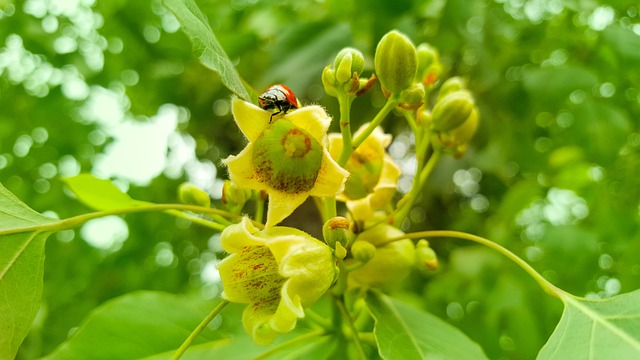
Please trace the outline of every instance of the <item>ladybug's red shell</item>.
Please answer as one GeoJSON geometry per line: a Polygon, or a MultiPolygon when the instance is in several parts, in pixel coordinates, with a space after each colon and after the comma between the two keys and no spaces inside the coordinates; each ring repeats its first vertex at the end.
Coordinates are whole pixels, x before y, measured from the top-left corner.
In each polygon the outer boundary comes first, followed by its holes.
{"type": "Polygon", "coordinates": [[[291,89],[282,84],[277,84],[268,88],[259,98],[259,106],[265,110],[277,110],[271,115],[271,119],[275,115],[286,112],[292,109],[295,109],[299,107],[299,103],[295,95],[291,89]]]}

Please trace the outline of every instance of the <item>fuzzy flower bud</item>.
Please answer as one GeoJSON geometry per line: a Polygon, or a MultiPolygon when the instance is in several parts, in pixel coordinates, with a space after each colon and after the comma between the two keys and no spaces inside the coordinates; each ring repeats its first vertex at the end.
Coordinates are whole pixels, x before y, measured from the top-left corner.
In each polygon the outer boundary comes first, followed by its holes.
{"type": "Polygon", "coordinates": [[[223,184],[221,201],[229,208],[233,210],[239,210],[243,207],[246,202],[250,197],[250,190],[245,189],[238,186],[229,180],[225,180],[223,184]]]}
{"type": "Polygon", "coordinates": [[[414,81],[417,70],[417,57],[416,50],[410,39],[405,35],[397,31],[393,30],[384,35],[377,46],[374,60],[376,74],[383,88],[393,94],[398,94],[403,90],[409,88],[414,81]]]}
{"type": "Polygon", "coordinates": [[[473,137],[477,129],[479,122],[479,117],[477,108],[474,106],[466,120],[459,126],[447,132],[441,133],[439,137],[442,144],[455,150],[454,153],[457,157],[463,155],[466,146],[473,137]]]}
{"type": "Polygon", "coordinates": [[[406,109],[416,109],[424,103],[425,91],[423,83],[414,83],[408,88],[402,91],[400,99],[401,99],[399,106],[406,109]]]}
{"type": "Polygon", "coordinates": [[[336,79],[338,83],[343,84],[352,80],[353,76],[359,77],[364,69],[364,56],[359,50],[352,48],[345,48],[337,54],[334,64],[334,68],[336,72],[336,79]]]}
{"type": "Polygon", "coordinates": [[[338,95],[336,75],[334,70],[330,66],[326,66],[322,73],[322,77],[321,78],[325,92],[330,96],[337,97],[338,95]]]}
{"type": "Polygon", "coordinates": [[[422,239],[417,242],[416,247],[416,265],[423,268],[427,270],[435,270],[438,268],[439,264],[436,253],[429,245],[427,240],[422,239]]]}
{"type": "Polygon", "coordinates": [[[335,261],[330,248],[324,243],[297,229],[285,227],[275,227],[265,230],[260,230],[254,227],[248,218],[243,218],[241,223],[229,226],[221,233],[221,245],[230,255],[219,263],[218,268],[224,288],[223,297],[231,302],[249,304],[244,311],[242,320],[245,331],[251,335],[256,343],[266,345],[272,342],[278,333],[285,333],[294,329],[298,318],[304,317],[304,309],[310,306],[328,290],[336,275],[335,261]]]}
{"type": "Polygon", "coordinates": [[[204,207],[210,207],[211,203],[211,199],[207,193],[193,184],[187,182],[180,184],[178,190],[179,198],[182,203],[187,204],[196,205],[204,207]]]}
{"type": "Polygon", "coordinates": [[[375,256],[376,252],[376,247],[369,242],[365,241],[357,241],[351,246],[351,251],[353,258],[363,263],[367,263],[375,256]]]}
{"type": "Polygon", "coordinates": [[[344,246],[348,244],[352,238],[353,234],[350,229],[350,221],[346,218],[339,216],[329,219],[323,226],[323,234],[325,241],[330,247],[335,248],[337,242],[344,246]]]}
{"type": "Polygon", "coordinates": [[[435,105],[432,112],[432,125],[435,130],[440,131],[446,131],[454,129],[459,126],[470,116],[473,109],[475,107],[473,98],[470,92],[466,90],[459,90],[450,93],[445,96],[439,101],[435,105]]]}

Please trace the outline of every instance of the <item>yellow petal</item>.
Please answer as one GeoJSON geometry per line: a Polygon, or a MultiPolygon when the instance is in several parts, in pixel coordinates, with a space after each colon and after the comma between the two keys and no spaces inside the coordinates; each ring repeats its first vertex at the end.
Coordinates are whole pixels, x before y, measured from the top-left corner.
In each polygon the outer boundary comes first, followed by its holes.
{"type": "Polygon", "coordinates": [[[227,165],[229,173],[230,180],[240,187],[258,190],[263,190],[267,188],[267,186],[256,179],[253,163],[253,144],[249,143],[237,156],[230,156],[222,161],[223,164],[227,165]]]}
{"type": "Polygon", "coordinates": [[[315,105],[309,105],[289,113],[284,117],[296,126],[305,130],[320,143],[324,145],[324,138],[331,122],[331,118],[321,106],[315,105]]]}
{"type": "Polygon", "coordinates": [[[262,302],[250,304],[246,307],[243,313],[242,321],[245,331],[251,335],[256,343],[260,345],[270,345],[278,334],[268,323],[277,310],[280,298],[277,297],[268,302],[262,302]]]}
{"type": "Polygon", "coordinates": [[[383,163],[378,184],[376,185],[375,189],[382,188],[386,188],[390,187],[397,188],[397,182],[400,175],[400,168],[395,164],[393,160],[389,155],[385,154],[383,163]]]}
{"type": "Polygon", "coordinates": [[[298,207],[304,202],[310,193],[289,194],[271,189],[266,189],[269,197],[266,226],[264,227],[269,228],[278,224],[287,217],[298,207]]]}
{"type": "Polygon", "coordinates": [[[354,218],[361,220],[368,220],[372,218],[376,209],[373,209],[371,206],[370,201],[372,197],[372,194],[370,194],[365,197],[355,200],[349,200],[347,199],[346,203],[347,207],[354,218]]]}
{"type": "Polygon", "coordinates": [[[264,238],[252,235],[259,231],[253,224],[249,218],[243,217],[240,223],[228,226],[221,234],[220,238],[221,240],[221,245],[224,250],[229,253],[234,253],[247,246],[257,246],[264,245],[264,238]]]}
{"type": "Polygon", "coordinates": [[[300,298],[296,293],[291,297],[289,287],[292,280],[288,280],[283,286],[281,290],[281,297],[276,312],[269,322],[269,323],[273,329],[279,332],[288,332],[294,329],[298,318],[304,318],[304,309],[301,303],[300,298]]]}
{"type": "Polygon", "coordinates": [[[262,132],[269,126],[269,122],[271,117],[271,113],[251,103],[236,98],[232,100],[232,112],[237,125],[250,142],[255,141],[262,132]]]}
{"type": "Polygon", "coordinates": [[[349,174],[349,172],[338,165],[336,161],[330,155],[325,147],[321,167],[315,184],[309,195],[322,197],[335,196],[343,191],[345,183],[349,174]]]}
{"type": "Polygon", "coordinates": [[[331,133],[329,134],[328,135],[328,143],[329,151],[333,159],[338,159],[341,153],[343,145],[342,138],[341,134],[335,133],[331,133]]]}

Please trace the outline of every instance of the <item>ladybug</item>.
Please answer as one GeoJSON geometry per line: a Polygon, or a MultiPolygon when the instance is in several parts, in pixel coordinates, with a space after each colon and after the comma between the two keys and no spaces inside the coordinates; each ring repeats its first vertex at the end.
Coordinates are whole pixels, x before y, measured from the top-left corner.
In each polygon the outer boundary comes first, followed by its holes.
{"type": "Polygon", "coordinates": [[[290,110],[299,108],[300,106],[298,101],[292,90],[283,84],[277,84],[271,86],[267,89],[264,92],[258,99],[260,107],[265,110],[278,110],[271,114],[269,123],[271,123],[273,116],[281,113],[285,113],[290,110]]]}

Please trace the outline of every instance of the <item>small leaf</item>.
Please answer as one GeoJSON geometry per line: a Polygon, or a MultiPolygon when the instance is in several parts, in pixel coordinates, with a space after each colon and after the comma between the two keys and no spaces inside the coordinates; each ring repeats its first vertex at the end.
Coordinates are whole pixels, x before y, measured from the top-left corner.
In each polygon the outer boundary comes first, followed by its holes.
{"type": "Polygon", "coordinates": [[[112,210],[140,206],[148,205],[149,203],[133,199],[123,192],[110,181],[97,178],[90,174],[85,173],[73,177],[65,178],[62,180],[77,197],[83,203],[89,207],[98,210],[112,210]]]}
{"type": "MultiPolygon", "coordinates": [[[[59,359],[71,360],[78,359],[110,360],[125,359],[136,359],[163,354],[168,358],[182,343],[215,305],[211,301],[195,300],[162,292],[142,291],[128,294],[110,301],[95,309],[71,337],[44,359],[50,360],[59,359]]],[[[212,341],[216,344],[225,344],[218,333],[209,326],[196,338],[195,345],[212,341]]]]}
{"type": "Polygon", "coordinates": [[[13,359],[20,345],[28,333],[39,308],[43,287],[44,257],[44,244],[53,227],[49,226],[60,221],[43,216],[29,208],[0,184],[0,359],[13,359]]]}
{"type": "Polygon", "coordinates": [[[426,358],[459,359],[487,359],[482,349],[459,330],[433,315],[411,306],[401,301],[376,292],[369,292],[366,298],[367,304],[376,322],[374,330],[381,357],[385,359],[422,359],[426,358]]]}
{"type": "Polygon", "coordinates": [[[244,100],[250,101],[250,97],[245,88],[240,77],[233,64],[216,38],[204,15],[193,0],[163,0],[163,4],[174,14],[180,23],[183,30],[190,39],[193,45],[194,50],[199,57],[202,64],[215,71],[220,75],[223,84],[230,90],[244,100]]]}
{"type": "Polygon", "coordinates": [[[560,296],[565,305],[565,309],[558,325],[546,344],[539,353],[537,359],[640,359],[640,289],[629,293],[601,300],[592,300],[576,297],[560,291],[560,296]]]}

